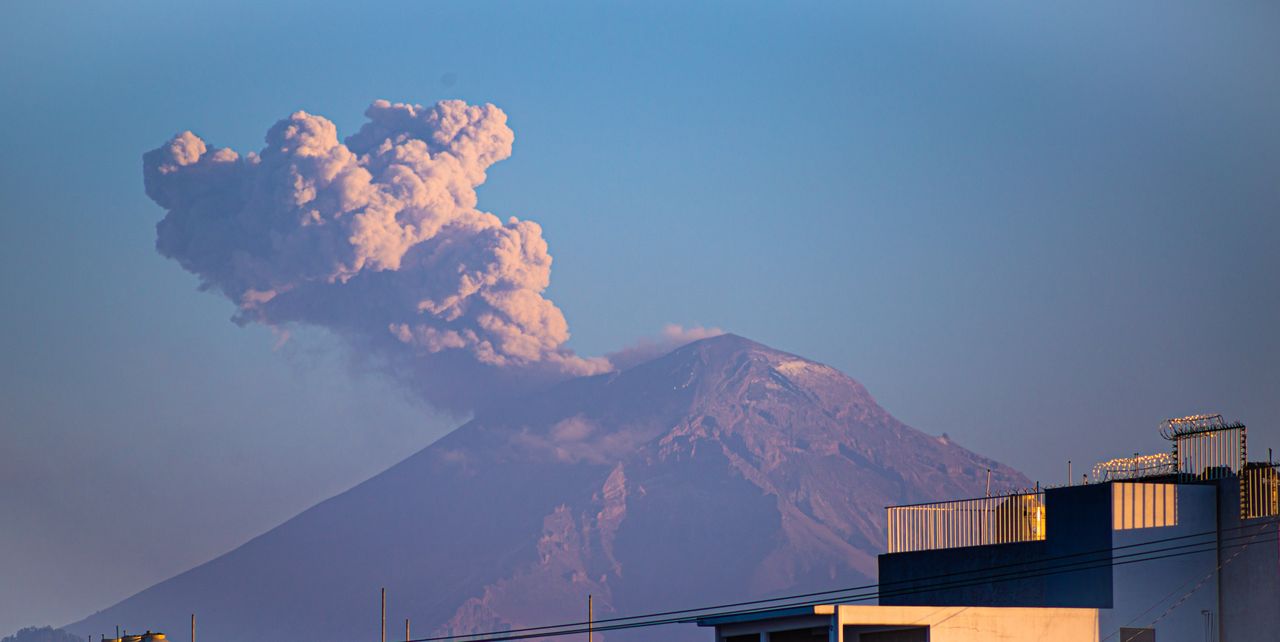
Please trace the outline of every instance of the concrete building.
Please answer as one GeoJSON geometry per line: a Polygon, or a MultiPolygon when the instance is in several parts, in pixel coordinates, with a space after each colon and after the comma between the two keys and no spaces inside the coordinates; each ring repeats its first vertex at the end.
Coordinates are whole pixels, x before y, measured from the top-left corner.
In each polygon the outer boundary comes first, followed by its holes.
{"type": "Polygon", "coordinates": [[[715,627],[717,642],[788,642],[796,640],[883,642],[963,641],[1164,642],[1252,642],[1280,639],[1280,549],[1277,544],[1277,520],[1280,515],[1280,476],[1272,462],[1248,462],[1244,425],[1224,423],[1217,415],[1168,420],[1165,431],[1174,453],[1118,459],[1095,466],[1092,482],[1005,495],[888,508],[888,552],[879,558],[878,605],[829,604],[702,618],[699,625],[715,627]]]}

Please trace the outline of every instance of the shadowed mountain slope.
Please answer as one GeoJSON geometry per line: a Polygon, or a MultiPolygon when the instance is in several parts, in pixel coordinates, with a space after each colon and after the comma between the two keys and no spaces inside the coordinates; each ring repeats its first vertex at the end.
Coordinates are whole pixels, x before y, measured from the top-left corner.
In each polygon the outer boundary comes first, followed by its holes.
{"type": "MultiPolygon", "coordinates": [[[[378,637],[378,587],[389,588],[388,623],[412,618],[415,634],[472,632],[582,620],[587,593],[594,594],[598,618],[866,583],[875,575],[875,555],[884,549],[884,505],[982,495],[988,466],[997,489],[1028,484],[1022,474],[895,420],[855,381],[834,369],[729,334],[699,341],[622,372],[573,380],[481,416],[395,466],[210,562],[168,580],[67,628],[83,634],[125,628],[182,631],[189,613],[199,613],[202,640],[372,641],[378,637]]],[[[660,632],[608,633],[608,639],[703,639],[706,633],[687,625],[660,632]]]]}

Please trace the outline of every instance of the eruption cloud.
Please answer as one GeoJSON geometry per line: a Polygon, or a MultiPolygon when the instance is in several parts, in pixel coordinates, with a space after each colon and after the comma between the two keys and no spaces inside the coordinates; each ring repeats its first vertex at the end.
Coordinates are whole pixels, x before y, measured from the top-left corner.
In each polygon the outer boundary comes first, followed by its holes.
{"type": "Polygon", "coordinates": [[[538,224],[512,217],[505,220],[477,208],[477,190],[490,166],[510,156],[514,136],[501,109],[447,100],[428,107],[377,100],[367,110],[368,123],[341,142],[332,121],[299,110],[269,129],[261,152],[243,154],[210,145],[188,130],[142,157],[146,194],[168,212],[157,225],[157,250],[200,278],[202,287],[223,294],[237,306],[234,321],[281,327],[302,323],[326,328],[344,338],[358,354],[371,357],[436,407],[462,413],[565,378],[611,371],[609,359],[579,357],[563,346],[570,336],[564,314],[542,294],[549,284],[552,260],[538,224]]]}

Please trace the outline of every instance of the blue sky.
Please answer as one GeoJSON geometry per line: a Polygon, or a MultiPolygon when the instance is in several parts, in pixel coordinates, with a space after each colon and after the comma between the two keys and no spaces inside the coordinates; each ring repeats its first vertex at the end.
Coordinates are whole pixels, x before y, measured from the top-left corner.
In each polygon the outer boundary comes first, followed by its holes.
{"type": "Polygon", "coordinates": [[[1051,482],[1108,457],[1164,449],[1154,425],[1165,416],[1213,410],[1247,422],[1257,447],[1280,444],[1280,253],[1280,39],[1280,8],[1271,3],[880,3],[532,4],[130,3],[123,5],[47,2],[6,5],[0,25],[0,233],[7,242],[0,272],[0,514],[21,517],[0,525],[0,633],[28,624],[63,624],[217,554],[423,447],[456,424],[375,374],[355,372],[335,341],[319,332],[298,332],[281,348],[267,329],[232,325],[233,306],[154,251],[154,224],[164,214],[142,192],[141,155],[184,128],[241,152],[259,148],[267,127],[299,108],[325,115],[350,135],[371,100],[492,102],[506,111],[516,135],[514,156],[492,168],[479,196],[481,210],[539,221],[555,258],[549,297],[566,313],[578,353],[601,355],[674,323],[715,326],[836,366],[859,380],[897,417],[1051,482]]]}

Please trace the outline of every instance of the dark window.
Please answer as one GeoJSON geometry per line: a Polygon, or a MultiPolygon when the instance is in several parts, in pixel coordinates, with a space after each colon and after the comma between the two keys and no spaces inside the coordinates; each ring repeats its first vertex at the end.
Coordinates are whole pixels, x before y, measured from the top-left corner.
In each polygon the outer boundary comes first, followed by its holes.
{"type": "Polygon", "coordinates": [[[1120,629],[1119,642],[1156,642],[1155,630],[1150,628],[1133,628],[1123,627],[1120,629]]]}
{"type": "Polygon", "coordinates": [[[769,636],[770,642],[818,642],[828,640],[828,629],[825,627],[811,628],[771,632],[769,636]]]}
{"type": "Polygon", "coordinates": [[[743,635],[729,636],[724,638],[724,642],[759,642],[761,638],[759,634],[747,634],[743,635]]]}
{"type": "MultiPolygon", "coordinates": [[[[855,639],[859,642],[928,642],[928,633],[926,628],[912,628],[887,631],[860,633],[855,639]]],[[[849,633],[846,633],[846,640],[850,639],[849,633]]]]}

